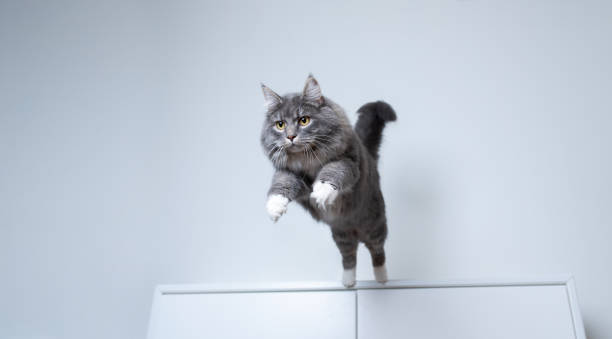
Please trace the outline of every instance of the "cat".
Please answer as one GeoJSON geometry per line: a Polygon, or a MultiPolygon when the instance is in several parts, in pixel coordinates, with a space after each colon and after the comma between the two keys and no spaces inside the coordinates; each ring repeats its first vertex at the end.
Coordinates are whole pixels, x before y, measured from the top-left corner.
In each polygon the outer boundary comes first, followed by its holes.
{"type": "Polygon", "coordinates": [[[370,252],[376,281],[384,284],[387,280],[384,245],[388,233],[383,195],[380,188],[377,164],[383,129],[387,121],[396,121],[396,114],[390,105],[382,101],[367,103],[358,110],[359,117],[353,129],[343,109],[328,98],[323,96],[318,82],[313,76],[309,75],[302,93],[293,93],[280,96],[261,83],[267,110],[261,134],[261,145],[275,168],[266,206],[269,215],[275,223],[286,211],[289,202],[296,201],[309,212],[315,220],[324,222],[330,226],[333,239],[341,253],[343,269],[342,284],[347,287],[354,286],[356,277],[356,255],[359,242],[363,242],[370,252]]]}

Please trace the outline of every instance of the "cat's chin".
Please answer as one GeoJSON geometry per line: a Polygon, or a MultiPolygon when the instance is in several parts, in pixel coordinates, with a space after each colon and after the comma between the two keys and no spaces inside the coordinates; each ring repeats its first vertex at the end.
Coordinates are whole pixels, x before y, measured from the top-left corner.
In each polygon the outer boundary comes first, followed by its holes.
{"type": "Polygon", "coordinates": [[[292,144],[292,145],[286,148],[286,152],[291,153],[300,153],[304,152],[305,147],[304,145],[292,144]]]}

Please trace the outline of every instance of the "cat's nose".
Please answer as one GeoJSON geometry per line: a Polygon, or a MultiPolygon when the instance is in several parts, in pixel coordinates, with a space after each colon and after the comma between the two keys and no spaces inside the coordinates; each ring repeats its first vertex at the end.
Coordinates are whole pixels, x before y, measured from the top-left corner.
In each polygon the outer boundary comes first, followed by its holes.
{"type": "Polygon", "coordinates": [[[288,139],[293,142],[293,141],[296,136],[297,135],[290,135],[286,137],[288,138],[288,139]]]}

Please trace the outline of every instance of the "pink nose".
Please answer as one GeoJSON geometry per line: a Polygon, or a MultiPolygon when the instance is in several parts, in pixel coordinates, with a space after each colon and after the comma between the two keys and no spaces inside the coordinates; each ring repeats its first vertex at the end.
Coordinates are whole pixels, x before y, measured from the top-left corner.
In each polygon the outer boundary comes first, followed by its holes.
{"type": "Polygon", "coordinates": [[[287,138],[291,141],[293,141],[296,136],[294,135],[292,136],[287,136],[287,138]]]}

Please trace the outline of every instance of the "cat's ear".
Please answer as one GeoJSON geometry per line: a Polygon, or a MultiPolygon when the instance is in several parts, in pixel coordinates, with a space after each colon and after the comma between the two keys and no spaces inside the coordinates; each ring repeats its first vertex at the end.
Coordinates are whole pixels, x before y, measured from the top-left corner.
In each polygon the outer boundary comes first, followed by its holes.
{"type": "Polygon", "coordinates": [[[262,89],[265,101],[265,106],[267,107],[268,111],[272,111],[276,109],[282,103],[282,99],[279,95],[263,84],[261,84],[262,89]]]}
{"type": "Polygon", "coordinates": [[[323,103],[323,99],[320,87],[317,81],[312,74],[309,74],[303,92],[302,96],[304,100],[310,102],[315,103],[318,107],[323,103]]]}

